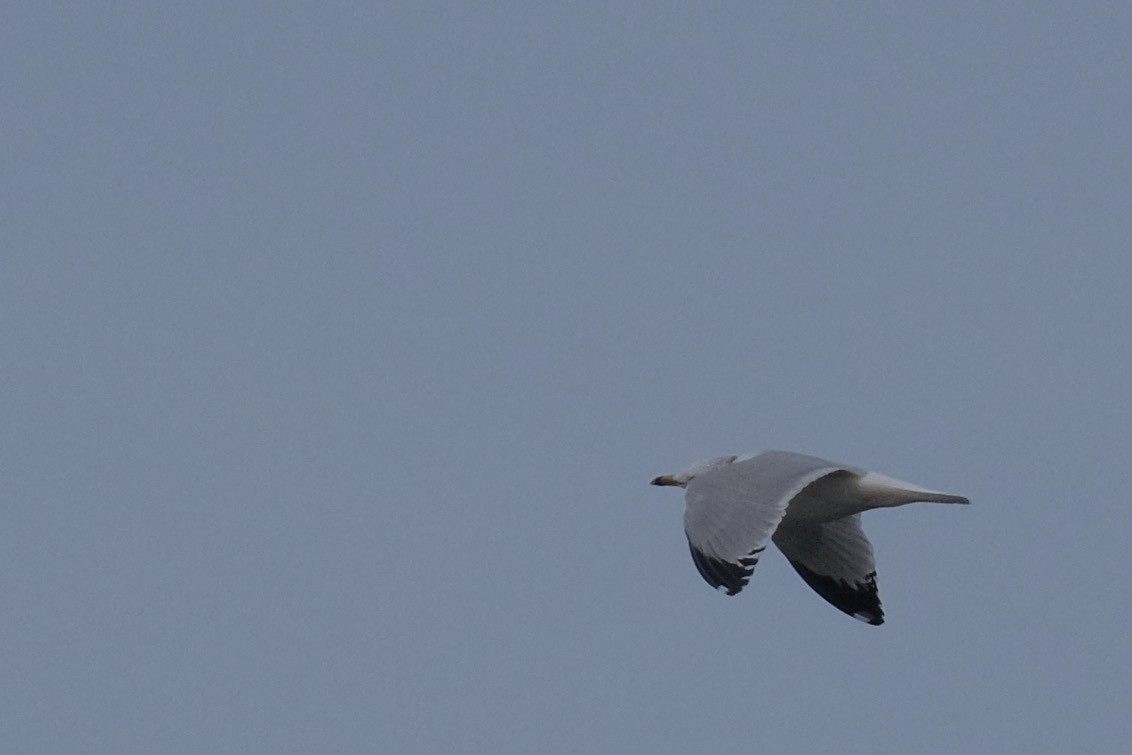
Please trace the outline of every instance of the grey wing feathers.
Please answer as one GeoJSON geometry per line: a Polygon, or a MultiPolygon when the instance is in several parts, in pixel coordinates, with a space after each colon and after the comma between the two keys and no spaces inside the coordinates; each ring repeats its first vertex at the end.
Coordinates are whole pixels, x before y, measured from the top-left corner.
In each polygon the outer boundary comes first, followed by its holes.
{"type": "Polygon", "coordinates": [[[877,589],[875,564],[871,545],[860,526],[860,514],[825,523],[801,523],[792,521],[776,530],[773,537],[775,543],[805,582],[828,602],[840,610],[870,624],[883,624],[884,616],[877,589]]]}
{"type": "Polygon", "coordinates": [[[791,500],[798,492],[817,479],[845,468],[817,458],[785,452],[769,452],[693,479],[687,484],[686,495],[685,530],[694,562],[701,576],[713,587],[725,589],[728,595],[735,595],[747,584],[760,555],[780,523],[791,500]]]}

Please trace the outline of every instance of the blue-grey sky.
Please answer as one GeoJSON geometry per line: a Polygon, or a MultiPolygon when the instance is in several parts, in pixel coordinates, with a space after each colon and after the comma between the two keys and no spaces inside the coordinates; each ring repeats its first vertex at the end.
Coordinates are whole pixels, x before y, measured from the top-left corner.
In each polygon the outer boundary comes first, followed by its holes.
{"type": "Polygon", "coordinates": [[[2,456],[0,742],[16,753],[880,752],[1117,753],[1132,736],[1127,467],[1132,451],[1132,61],[1129,7],[1102,3],[841,4],[116,2],[10,4],[0,25],[2,456]],[[728,599],[701,581],[686,550],[680,492],[646,484],[699,458],[773,448],[807,452],[970,496],[971,507],[920,505],[866,514],[888,623],[877,629],[843,616],[806,587],[779,554],[767,555],[744,594],[728,599]]]}

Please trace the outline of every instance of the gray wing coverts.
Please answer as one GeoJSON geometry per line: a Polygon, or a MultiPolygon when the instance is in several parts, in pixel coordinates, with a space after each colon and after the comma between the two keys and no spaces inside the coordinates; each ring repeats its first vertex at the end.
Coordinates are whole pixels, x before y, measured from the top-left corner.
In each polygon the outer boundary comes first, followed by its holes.
{"type": "Polygon", "coordinates": [[[725,589],[728,595],[735,595],[747,584],[759,557],[779,525],[792,498],[810,483],[828,474],[845,468],[814,457],[784,452],[768,452],[689,481],[686,492],[685,530],[694,563],[702,577],[713,587],[725,589]]]}

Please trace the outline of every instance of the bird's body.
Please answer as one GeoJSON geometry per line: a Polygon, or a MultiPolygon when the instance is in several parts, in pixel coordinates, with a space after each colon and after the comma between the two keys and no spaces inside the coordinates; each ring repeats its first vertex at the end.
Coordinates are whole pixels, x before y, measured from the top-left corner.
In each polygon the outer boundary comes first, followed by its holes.
{"type": "Polygon", "coordinates": [[[657,477],[651,484],[680,486],[686,489],[685,530],[695,565],[706,582],[734,596],[746,585],[768,540],[773,540],[803,579],[833,606],[869,624],[883,623],[871,545],[860,527],[860,513],[870,509],[897,506],[916,501],[969,503],[964,497],[931,490],[866,471],[798,453],[771,451],[748,457],[727,456],[698,463],[680,475],[657,477]]]}

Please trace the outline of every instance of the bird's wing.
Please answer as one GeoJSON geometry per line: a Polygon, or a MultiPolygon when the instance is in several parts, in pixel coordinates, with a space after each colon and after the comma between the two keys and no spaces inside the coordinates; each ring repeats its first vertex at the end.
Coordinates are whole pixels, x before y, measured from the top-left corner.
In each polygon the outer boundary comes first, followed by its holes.
{"type": "Polygon", "coordinates": [[[789,520],[774,531],[773,540],[805,582],[827,601],[840,610],[858,619],[873,625],[883,624],[884,616],[877,590],[875,565],[872,547],[861,527],[861,515],[857,514],[830,522],[818,523],[789,520]]]}
{"type": "Polygon", "coordinates": [[[693,560],[700,574],[712,587],[725,589],[728,595],[735,595],[747,584],[760,555],[781,521],[791,500],[812,482],[832,473],[852,470],[815,457],[783,452],[768,452],[694,478],[686,486],[685,530],[693,560]]]}

